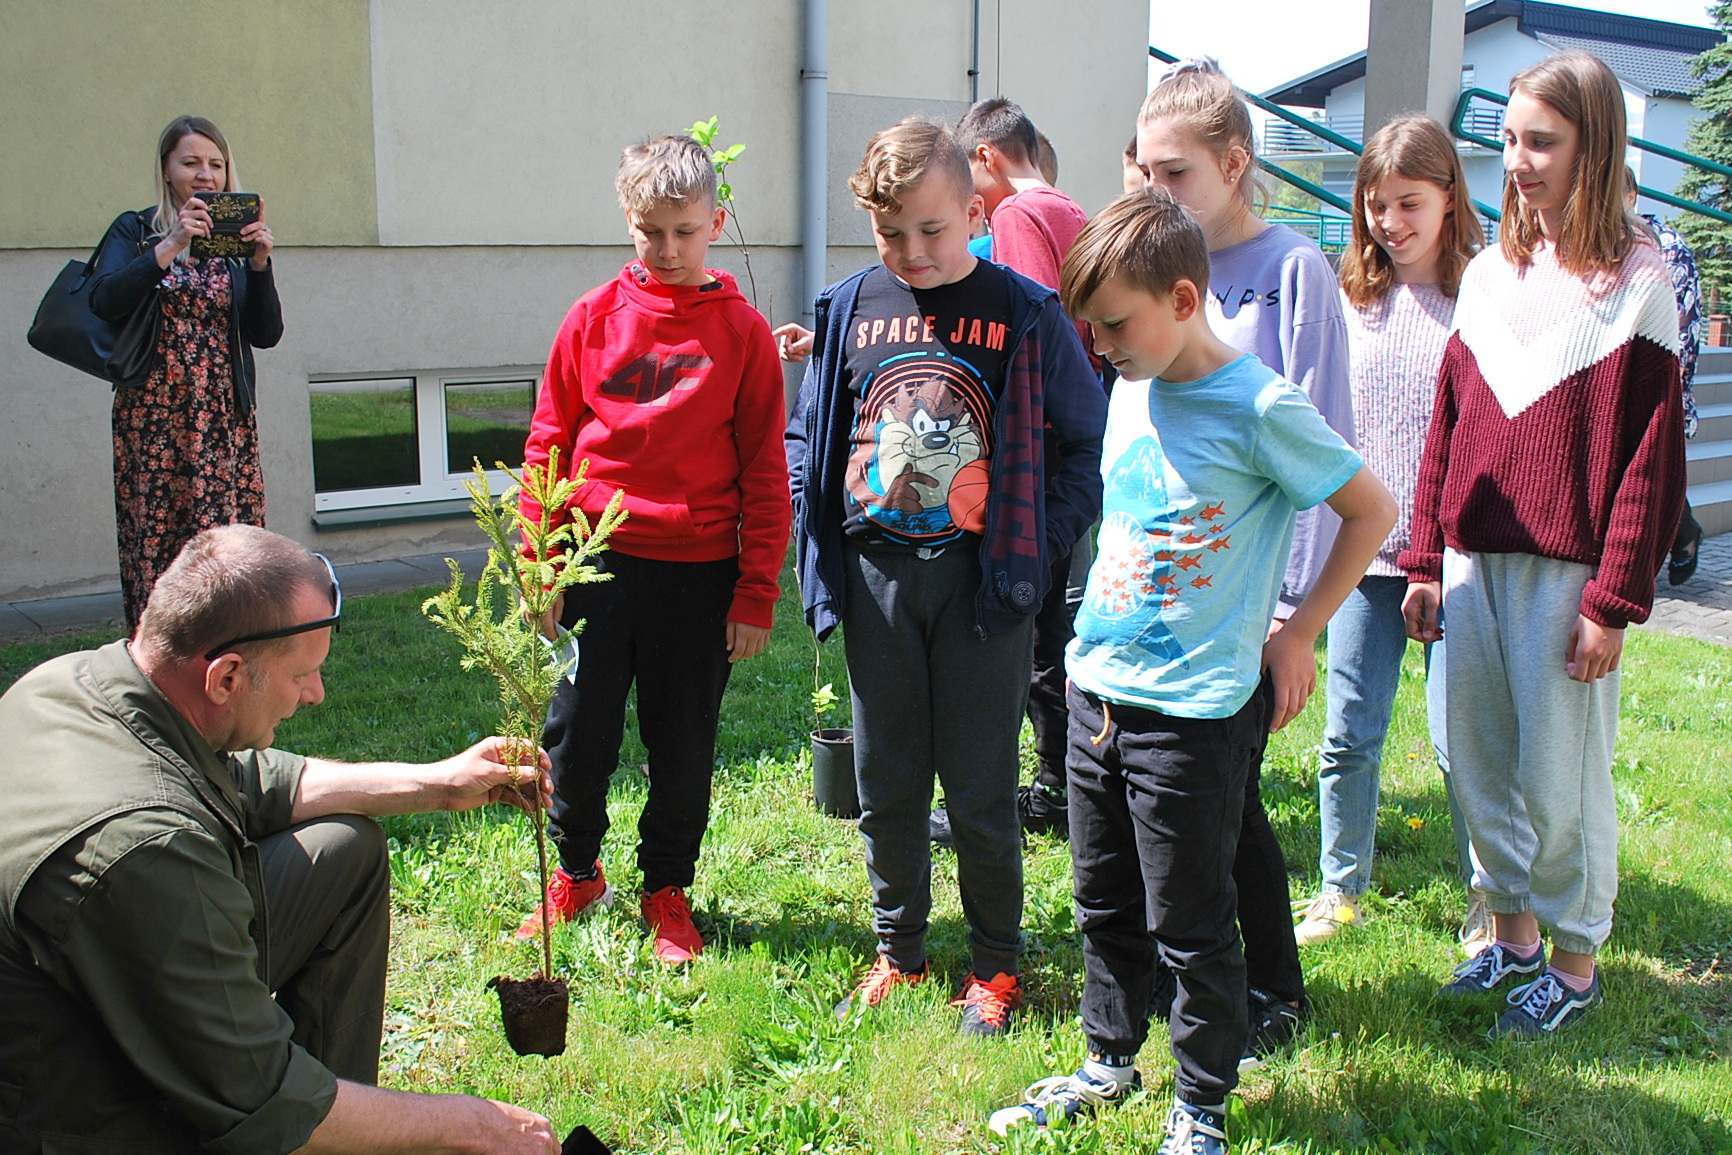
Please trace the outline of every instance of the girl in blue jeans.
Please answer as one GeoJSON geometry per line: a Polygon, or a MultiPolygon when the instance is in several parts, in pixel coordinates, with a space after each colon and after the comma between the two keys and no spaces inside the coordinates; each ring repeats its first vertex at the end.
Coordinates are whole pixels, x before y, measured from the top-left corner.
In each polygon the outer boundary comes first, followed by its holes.
{"type": "Polygon", "coordinates": [[[1334,616],[1328,628],[1327,715],[1319,770],[1322,892],[1309,904],[1294,935],[1300,944],[1319,942],[1360,919],[1360,899],[1370,886],[1379,795],[1380,762],[1407,639],[1401,606],[1408,580],[1395,561],[1409,541],[1409,520],[1421,449],[1431,421],[1438,370],[1453,320],[1455,289],[1481,238],[1456,152],[1441,126],[1426,116],[1407,116],[1388,123],[1368,143],[1356,172],[1352,245],[1342,258],[1340,277],[1349,340],[1354,418],[1361,454],[1396,498],[1402,515],[1364,577],[1334,616]]]}

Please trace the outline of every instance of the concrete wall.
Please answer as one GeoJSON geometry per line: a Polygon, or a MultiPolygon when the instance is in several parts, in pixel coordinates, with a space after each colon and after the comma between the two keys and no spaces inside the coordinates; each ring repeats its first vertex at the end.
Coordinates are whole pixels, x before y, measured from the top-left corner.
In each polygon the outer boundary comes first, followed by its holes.
{"type": "Polygon", "coordinates": [[[641,0],[623,8],[610,3],[528,0],[476,4],[469,0],[372,0],[373,118],[377,136],[380,236],[386,245],[612,245],[625,239],[612,181],[622,146],[648,136],[683,132],[697,119],[718,115],[724,142],[745,141],[749,147],[730,175],[752,238],[761,244],[797,244],[799,0],[755,0],[749,10],[680,0],[641,0]]]}
{"type": "MultiPolygon", "coordinates": [[[[1642,102],[1640,121],[1632,119],[1631,134],[1651,141],[1682,149],[1688,134],[1691,119],[1702,114],[1683,100],[1649,98],[1642,102]]],[[[1636,171],[1639,184],[1668,192],[1675,192],[1686,171],[1685,165],[1660,156],[1631,149],[1628,161],[1636,171]]],[[[1657,213],[1665,219],[1677,215],[1681,210],[1643,198],[1638,205],[1640,212],[1657,213]]]]}
{"type": "Polygon", "coordinates": [[[0,4],[0,156],[0,248],[68,247],[88,251],[117,213],[157,201],[155,145],[162,128],[178,115],[193,113],[213,120],[228,137],[244,187],[262,192],[274,233],[282,244],[356,245],[377,243],[366,3],[361,0],[302,0],[281,4],[222,2],[218,0],[61,0],[12,3],[0,4]],[[209,43],[208,61],[194,50],[200,40],[209,43]]]}
{"type": "MultiPolygon", "coordinates": [[[[275,234],[286,333],[280,346],[257,354],[268,522],[342,560],[367,560],[479,543],[466,518],[327,532],[314,528],[309,378],[537,367],[573,298],[616,273],[629,251],[611,183],[621,145],[719,115],[723,142],[749,145],[731,174],[751,249],[761,307],[774,323],[798,316],[800,0],[754,0],[750,5],[650,0],[626,7],[600,0],[306,0],[280,5],[155,0],[62,0],[0,5],[0,142],[9,158],[54,156],[53,198],[43,203],[41,164],[0,165],[0,487],[1,601],[116,589],[107,386],[30,351],[23,337],[40,296],[66,259],[84,257],[115,213],[153,201],[153,145],[163,123],[185,111],[209,115],[229,134],[246,187],[263,192],[275,234]],[[186,25],[224,47],[230,67],[197,72],[186,64],[186,25]]],[[[1092,211],[1118,191],[1118,158],[1145,86],[1147,0],[1082,0],[1061,9],[1038,0],[982,0],[981,95],[1003,92],[1022,102],[1060,151],[1063,186],[1092,211]]],[[[971,4],[887,0],[874,6],[831,4],[830,274],[834,279],[876,259],[865,224],[843,188],[870,134],[911,112],[955,118],[970,98],[971,4]]],[[[743,276],[739,252],[719,243],[710,261],[743,276]]]]}

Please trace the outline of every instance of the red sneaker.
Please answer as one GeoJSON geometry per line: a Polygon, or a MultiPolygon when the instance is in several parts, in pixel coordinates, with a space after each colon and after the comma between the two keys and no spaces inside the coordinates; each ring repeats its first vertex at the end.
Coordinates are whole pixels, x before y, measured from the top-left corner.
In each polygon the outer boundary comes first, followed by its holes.
{"type": "Polygon", "coordinates": [[[880,954],[872,967],[860,980],[852,992],[835,1007],[837,1019],[845,1019],[853,1006],[876,1007],[886,996],[892,987],[900,984],[915,985],[927,977],[928,968],[924,966],[918,972],[903,972],[886,956],[880,954]]]}
{"type": "Polygon", "coordinates": [[[1020,1005],[1021,993],[1017,978],[1000,972],[991,981],[986,981],[971,973],[964,982],[961,992],[951,1005],[962,1007],[960,1033],[978,1036],[994,1036],[1004,1034],[1008,1029],[1011,1012],[1020,1005]]]}
{"type": "Polygon", "coordinates": [[[522,923],[515,933],[516,940],[527,940],[540,936],[543,918],[550,919],[552,925],[559,925],[573,920],[580,914],[593,907],[607,908],[613,900],[615,890],[606,882],[599,860],[594,865],[594,878],[577,881],[561,868],[556,868],[550,877],[544,901],[522,923]]]}
{"type": "Polygon", "coordinates": [[[642,916],[654,939],[654,952],[657,959],[665,963],[674,964],[689,962],[703,951],[703,940],[693,922],[690,906],[684,891],[678,887],[670,886],[642,896],[641,903],[642,916]]]}

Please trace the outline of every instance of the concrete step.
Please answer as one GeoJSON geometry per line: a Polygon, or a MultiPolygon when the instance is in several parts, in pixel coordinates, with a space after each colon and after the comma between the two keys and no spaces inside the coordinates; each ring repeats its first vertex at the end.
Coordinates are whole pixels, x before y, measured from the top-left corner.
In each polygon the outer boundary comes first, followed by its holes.
{"type": "Polygon", "coordinates": [[[1699,485],[1720,481],[1732,480],[1732,441],[1702,442],[1699,438],[1686,443],[1687,476],[1689,484],[1699,485]]]}
{"type": "Polygon", "coordinates": [[[1732,441],[1732,403],[1697,406],[1699,423],[1694,442],[1705,444],[1722,441],[1732,441]]]}
{"type": "Polygon", "coordinates": [[[1711,536],[1732,531],[1732,479],[1691,486],[1688,490],[1688,497],[1694,516],[1702,525],[1707,536],[1711,536]]]}
{"type": "Polygon", "coordinates": [[[1692,385],[1692,392],[1698,406],[1722,404],[1732,404],[1732,366],[1725,372],[1706,373],[1699,362],[1699,369],[1692,385]]]}

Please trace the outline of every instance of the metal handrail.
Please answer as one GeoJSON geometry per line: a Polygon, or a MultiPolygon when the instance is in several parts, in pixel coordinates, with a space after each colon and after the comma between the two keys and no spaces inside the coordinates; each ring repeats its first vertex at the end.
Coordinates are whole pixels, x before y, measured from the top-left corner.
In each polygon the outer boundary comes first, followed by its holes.
{"type": "MultiPolygon", "coordinates": [[[[1286,122],[1358,156],[1363,155],[1363,144],[1298,115],[1255,94],[1239,88],[1240,95],[1252,105],[1286,122]]],[[[1257,157],[1258,165],[1283,181],[1351,216],[1355,210],[1350,202],[1312,182],[1262,157],[1257,157]]],[[[1492,221],[1501,221],[1501,213],[1491,206],[1473,199],[1475,209],[1492,221]]],[[[1169,64],[1178,62],[1178,58],[1149,45],[1149,56],[1169,64]]]]}
{"type": "MultiPolygon", "coordinates": [[[[1481,99],[1507,107],[1508,96],[1481,88],[1470,88],[1463,91],[1458,99],[1450,128],[1456,137],[1502,152],[1503,142],[1471,132],[1463,125],[1473,99],[1481,99]]],[[[1728,178],[1732,178],[1732,167],[1630,135],[1627,142],[1633,147],[1728,178]]],[[[1638,194],[1644,197],[1732,224],[1732,213],[1660,190],[1638,185],[1638,194]]]]}

